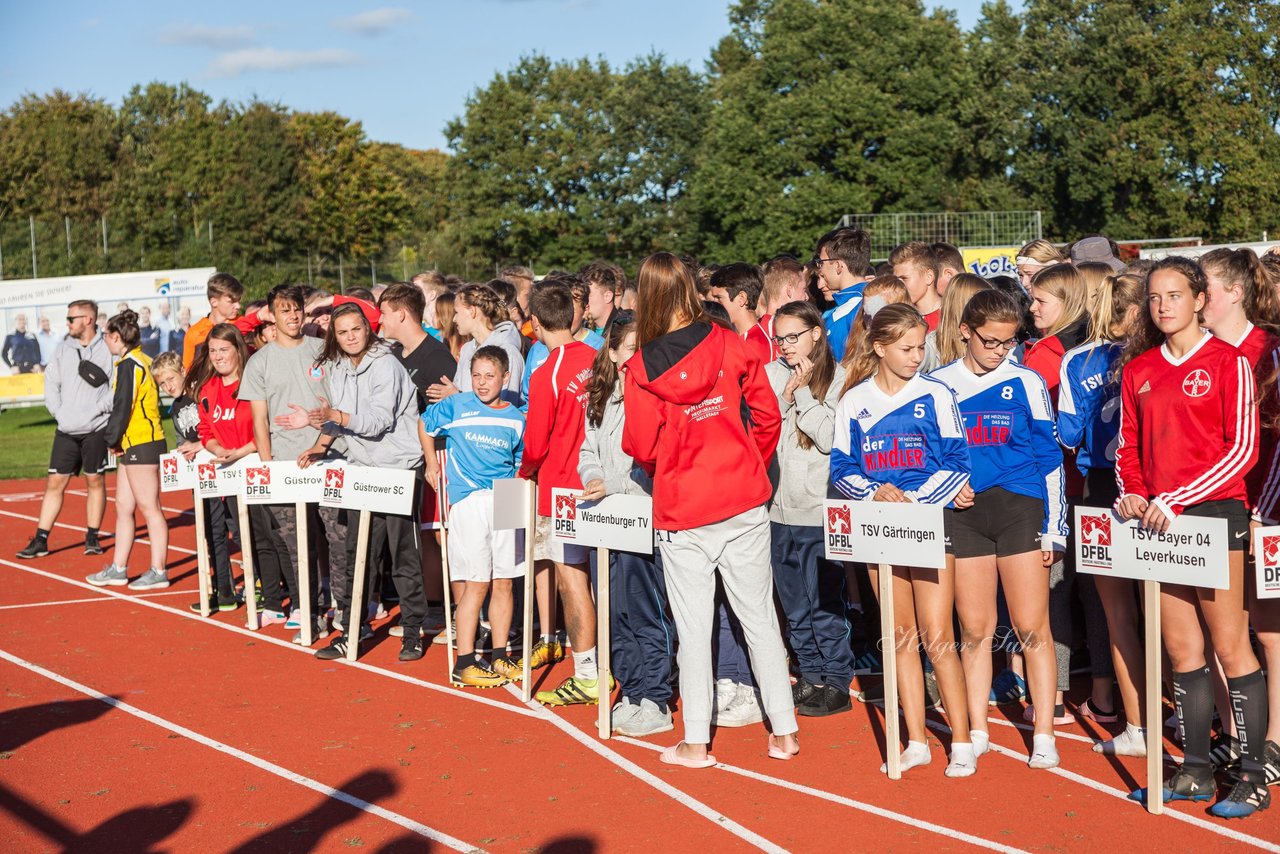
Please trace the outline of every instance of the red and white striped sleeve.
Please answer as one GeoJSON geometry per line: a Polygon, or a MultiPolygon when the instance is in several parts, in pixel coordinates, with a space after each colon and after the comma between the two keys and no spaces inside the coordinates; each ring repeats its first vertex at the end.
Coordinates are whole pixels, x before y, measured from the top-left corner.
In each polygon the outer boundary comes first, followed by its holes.
{"type": "Polygon", "coordinates": [[[1242,478],[1257,461],[1259,433],[1259,425],[1254,376],[1247,357],[1241,354],[1234,358],[1235,382],[1228,381],[1233,365],[1224,360],[1222,370],[1224,382],[1218,384],[1221,394],[1223,434],[1225,449],[1221,457],[1187,483],[1166,492],[1153,499],[1170,518],[1181,513],[1185,507],[1206,501],[1233,481],[1242,478]]]}
{"type": "Polygon", "coordinates": [[[1118,491],[1116,506],[1128,495],[1136,495],[1145,501],[1149,497],[1142,471],[1141,448],[1141,426],[1139,422],[1137,403],[1132,370],[1122,372],[1121,387],[1120,427],[1115,455],[1115,468],[1118,491]]]}

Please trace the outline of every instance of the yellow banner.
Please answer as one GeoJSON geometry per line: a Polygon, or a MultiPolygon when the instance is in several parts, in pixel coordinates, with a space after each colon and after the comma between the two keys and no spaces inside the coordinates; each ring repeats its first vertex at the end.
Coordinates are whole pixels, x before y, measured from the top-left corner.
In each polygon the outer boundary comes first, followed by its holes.
{"type": "Polygon", "coordinates": [[[44,399],[44,379],[42,374],[0,375],[0,401],[10,401],[26,399],[44,399]]]}
{"type": "Polygon", "coordinates": [[[1016,255],[1020,247],[1016,246],[996,247],[966,248],[961,250],[966,271],[987,278],[999,275],[1016,277],[1016,255]]]}

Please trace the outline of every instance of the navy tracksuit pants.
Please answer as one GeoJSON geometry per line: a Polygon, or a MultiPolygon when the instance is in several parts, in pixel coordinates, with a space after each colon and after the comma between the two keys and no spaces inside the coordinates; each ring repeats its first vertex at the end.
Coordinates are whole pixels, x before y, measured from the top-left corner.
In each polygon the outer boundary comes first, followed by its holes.
{"type": "Polygon", "coordinates": [[[610,620],[612,673],[621,685],[622,694],[636,705],[646,698],[661,708],[667,708],[673,693],[672,681],[675,634],[674,625],[670,620],[660,554],[656,548],[652,556],[619,551],[610,551],[610,578],[611,608],[610,620]]]}
{"type": "Polygon", "coordinates": [[[853,673],[853,659],[850,644],[850,627],[845,614],[845,574],[842,565],[824,560],[823,528],[772,523],[772,563],[775,588],[787,620],[787,636],[801,676],[814,685],[828,684],[848,691],[853,673]]]}

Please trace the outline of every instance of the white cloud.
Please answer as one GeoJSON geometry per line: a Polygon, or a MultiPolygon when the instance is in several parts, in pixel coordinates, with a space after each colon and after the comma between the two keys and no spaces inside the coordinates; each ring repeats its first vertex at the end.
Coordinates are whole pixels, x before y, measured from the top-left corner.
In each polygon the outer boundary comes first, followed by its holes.
{"type": "Polygon", "coordinates": [[[377,35],[387,31],[414,18],[414,14],[409,9],[385,7],[364,12],[348,17],[337,18],[332,22],[334,27],[340,30],[359,33],[365,35],[377,35]]]}
{"type": "Polygon", "coordinates": [[[193,45],[220,48],[230,48],[241,47],[252,43],[255,39],[253,28],[247,25],[219,26],[210,26],[198,24],[179,24],[167,28],[161,32],[160,39],[163,43],[173,45],[193,45]]]}
{"type": "Polygon", "coordinates": [[[218,55],[206,70],[207,75],[218,77],[234,76],[245,73],[264,71],[289,71],[311,68],[327,68],[358,64],[361,60],[360,56],[350,51],[335,49],[323,49],[307,51],[294,51],[271,48],[251,48],[231,51],[218,55]]]}

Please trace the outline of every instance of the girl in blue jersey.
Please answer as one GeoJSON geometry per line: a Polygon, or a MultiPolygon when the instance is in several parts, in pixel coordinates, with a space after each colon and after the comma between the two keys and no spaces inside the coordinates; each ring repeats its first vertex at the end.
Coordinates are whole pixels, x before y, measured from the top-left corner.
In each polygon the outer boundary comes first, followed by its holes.
{"type": "Polygon", "coordinates": [[[956,606],[963,636],[962,650],[974,747],[980,756],[989,743],[986,721],[992,674],[991,645],[997,620],[997,580],[1003,586],[1014,631],[1022,644],[1035,718],[1030,768],[1053,768],[1059,763],[1053,732],[1056,660],[1049,620],[1049,567],[1064,553],[1067,530],[1061,449],[1058,445],[1053,412],[1045,382],[1037,373],[1006,358],[1016,344],[1021,312],[1014,299],[994,289],[973,296],[961,317],[961,332],[966,341],[965,355],[931,375],[954,391],[963,417],[974,472],[963,495],[973,492],[973,506],[950,512],[956,561],[956,606]]]}
{"type": "MultiPolygon", "coordinates": [[[[840,493],[855,500],[948,504],[957,498],[968,481],[970,466],[961,420],[953,396],[943,384],[919,374],[927,326],[918,311],[908,303],[880,307],[856,347],[848,368],[853,385],[841,398],[835,411],[835,434],[831,454],[831,482],[840,493]]],[[[950,777],[966,777],[976,772],[976,756],[969,734],[964,675],[955,647],[952,625],[954,578],[949,555],[947,570],[894,566],[896,656],[900,699],[910,742],[901,757],[903,771],[932,761],[926,740],[923,673],[917,647],[922,644],[934,667],[943,704],[953,731],[952,756],[945,773],[950,777]]]]}
{"type": "Polygon", "coordinates": [[[521,677],[523,671],[510,657],[503,642],[509,635],[513,612],[513,579],[523,575],[523,563],[517,563],[517,547],[514,531],[493,529],[493,480],[515,477],[522,454],[525,417],[515,405],[502,399],[503,390],[510,387],[510,361],[505,348],[487,345],[476,350],[469,363],[469,391],[454,394],[427,408],[420,417],[419,436],[426,462],[425,478],[433,489],[440,489],[441,473],[435,450],[435,436],[446,436],[448,441],[445,486],[449,502],[448,529],[448,556],[451,586],[456,600],[457,656],[451,680],[457,686],[484,688],[497,687],[521,677]],[[488,614],[494,646],[491,666],[476,656],[475,643],[481,607],[487,596],[490,600],[488,614]]]}
{"type": "MultiPolygon", "coordinates": [[[[1085,479],[1083,505],[1107,509],[1118,499],[1115,475],[1115,456],[1120,424],[1120,378],[1117,366],[1125,338],[1138,319],[1147,295],[1143,278],[1132,273],[1104,277],[1092,305],[1089,340],[1065,353],[1061,364],[1058,420],[1059,439],[1065,447],[1077,449],[1076,462],[1085,479]]],[[[1142,718],[1145,660],[1138,630],[1141,620],[1133,580],[1101,575],[1080,575],[1078,584],[1094,584],[1105,614],[1114,669],[1126,721],[1126,730],[1114,739],[1094,745],[1094,751],[1110,755],[1146,756],[1146,744],[1142,718]]],[[[1081,712],[1103,724],[1115,719],[1097,712],[1099,687],[1095,678],[1094,695],[1081,712]]]]}

